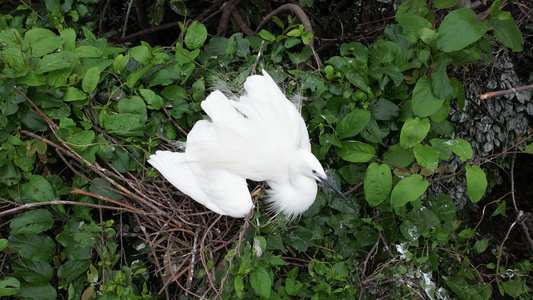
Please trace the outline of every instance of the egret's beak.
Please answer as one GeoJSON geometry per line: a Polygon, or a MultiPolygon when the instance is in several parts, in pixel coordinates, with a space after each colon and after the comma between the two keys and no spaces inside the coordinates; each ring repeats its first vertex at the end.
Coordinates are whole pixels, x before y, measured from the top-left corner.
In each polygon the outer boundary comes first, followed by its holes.
{"type": "Polygon", "coordinates": [[[317,177],[321,183],[322,183],[344,199],[347,203],[351,203],[350,202],[340,190],[336,187],[334,183],[330,181],[327,177],[317,176],[317,177]]]}

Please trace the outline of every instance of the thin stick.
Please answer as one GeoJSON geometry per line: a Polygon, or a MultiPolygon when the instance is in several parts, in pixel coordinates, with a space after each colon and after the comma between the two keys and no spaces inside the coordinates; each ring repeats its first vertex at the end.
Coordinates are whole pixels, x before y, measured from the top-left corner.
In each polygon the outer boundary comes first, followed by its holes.
{"type": "Polygon", "coordinates": [[[485,99],[493,97],[505,95],[510,94],[516,94],[523,91],[531,89],[533,89],[533,84],[531,85],[523,86],[515,88],[512,88],[508,90],[499,91],[486,93],[480,96],[480,99],[484,100],[485,99]]]}

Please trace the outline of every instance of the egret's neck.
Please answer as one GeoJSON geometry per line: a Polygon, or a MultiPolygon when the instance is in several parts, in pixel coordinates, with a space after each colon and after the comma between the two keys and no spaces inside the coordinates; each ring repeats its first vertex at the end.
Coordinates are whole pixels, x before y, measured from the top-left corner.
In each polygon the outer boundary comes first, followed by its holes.
{"type": "Polygon", "coordinates": [[[288,166],[286,173],[285,178],[280,178],[267,181],[271,189],[268,191],[269,195],[268,201],[275,212],[284,211],[288,218],[292,218],[296,217],[304,213],[314,202],[317,194],[317,185],[316,180],[302,173],[302,169],[300,165],[298,153],[299,150],[287,149],[284,155],[286,160],[283,165],[288,166]]]}

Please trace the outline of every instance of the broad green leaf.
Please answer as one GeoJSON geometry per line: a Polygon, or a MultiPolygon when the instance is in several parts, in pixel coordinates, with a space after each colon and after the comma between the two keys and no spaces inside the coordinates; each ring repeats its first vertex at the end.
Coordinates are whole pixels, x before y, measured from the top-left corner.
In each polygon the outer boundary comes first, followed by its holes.
{"type": "Polygon", "coordinates": [[[414,156],[412,148],[406,149],[402,148],[398,143],[388,148],[388,150],[383,154],[383,158],[385,162],[397,167],[404,168],[410,165],[414,160],[414,156]]]}
{"type": "Polygon", "coordinates": [[[113,71],[118,74],[122,74],[121,73],[125,68],[129,61],[130,55],[126,55],[120,54],[116,57],[115,58],[113,64],[113,71]]]}
{"type": "Polygon", "coordinates": [[[12,220],[10,224],[10,234],[22,234],[39,233],[45,231],[49,229],[53,226],[54,220],[52,215],[49,210],[43,209],[36,209],[23,213],[12,220]]]}
{"type": "Polygon", "coordinates": [[[365,197],[368,203],[373,206],[376,206],[382,203],[390,193],[392,186],[392,177],[391,172],[388,166],[384,164],[379,166],[377,163],[371,163],[368,167],[365,175],[364,184],[364,189],[365,197]]]}
{"type": "Polygon", "coordinates": [[[43,177],[39,175],[28,175],[29,182],[22,184],[22,190],[28,194],[31,198],[37,202],[52,201],[56,200],[56,196],[53,188],[49,181],[43,177]]]}
{"type": "Polygon", "coordinates": [[[188,64],[193,63],[200,53],[200,49],[197,49],[190,51],[184,48],[177,48],[176,51],[174,60],[177,61],[180,66],[182,66],[188,64]]]}
{"type": "Polygon", "coordinates": [[[372,143],[375,143],[382,144],[382,133],[380,128],[377,122],[374,118],[370,118],[370,119],[363,130],[361,131],[360,136],[366,140],[372,143]]]}
{"type": "Polygon", "coordinates": [[[87,98],[86,94],[82,91],[81,91],[74,87],[68,87],[63,96],[63,100],[66,101],[73,101],[84,100],[87,98]]]}
{"type": "Polygon", "coordinates": [[[59,278],[59,283],[61,286],[65,286],[71,282],[79,276],[87,272],[88,269],[91,262],[91,260],[69,260],[58,268],[57,275],[59,278]]]}
{"type": "Polygon", "coordinates": [[[84,57],[97,58],[102,56],[103,54],[100,49],[97,48],[93,46],[81,46],[74,49],[74,53],[79,57],[84,57]]]}
{"type": "Polygon", "coordinates": [[[426,117],[431,115],[439,110],[442,105],[444,100],[443,98],[439,98],[433,93],[432,84],[432,80],[429,76],[425,76],[420,78],[417,82],[413,92],[411,105],[412,105],[413,112],[416,116],[421,117],[426,117]]]}
{"type": "Polygon", "coordinates": [[[8,277],[1,280],[0,281],[0,297],[5,296],[9,296],[14,295],[18,293],[20,289],[20,283],[16,278],[12,277],[8,277]]]}
{"type": "Polygon", "coordinates": [[[62,51],[68,51],[72,52],[75,50],[76,38],[76,31],[72,28],[69,28],[65,29],[60,32],[60,37],[63,39],[64,43],[62,45],[62,51]]]}
{"type": "Polygon", "coordinates": [[[474,165],[465,166],[467,182],[467,190],[469,198],[473,203],[477,203],[482,197],[485,193],[487,186],[487,180],[485,172],[478,166],[474,165]]]}
{"type": "Polygon", "coordinates": [[[476,241],[475,245],[474,246],[475,253],[479,254],[485,251],[488,246],[488,244],[489,240],[487,238],[483,238],[483,239],[476,241]]]}
{"type": "Polygon", "coordinates": [[[456,219],[456,213],[457,209],[451,197],[447,195],[443,194],[438,194],[436,200],[430,202],[431,208],[439,217],[440,220],[444,222],[448,222],[452,221],[456,219]]]}
{"type": "Polygon", "coordinates": [[[68,140],[68,142],[71,146],[75,150],[79,151],[84,150],[88,147],[91,146],[95,139],[95,132],[91,130],[85,130],[87,131],[83,131],[73,134],[68,140]]]}
{"type": "Polygon", "coordinates": [[[157,110],[161,108],[164,104],[164,102],[162,98],[153,91],[149,89],[141,89],[138,91],[142,94],[141,95],[148,105],[147,106],[148,108],[157,110]]]}
{"type": "Polygon", "coordinates": [[[15,251],[23,257],[31,260],[38,261],[46,260],[50,259],[55,252],[55,243],[49,236],[41,234],[23,234],[21,235],[10,235],[8,239],[9,241],[9,247],[15,251]]]}
{"type": "Polygon", "coordinates": [[[397,105],[390,101],[381,97],[378,101],[371,103],[370,108],[372,116],[375,120],[391,120],[398,117],[400,110],[397,105]]]}
{"type": "Polygon", "coordinates": [[[453,91],[449,78],[446,72],[447,64],[447,58],[444,53],[440,53],[437,57],[436,65],[433,72],[431,74],[432,91],[436,98],[443,99],[451,95],[453,91]]]}
{"type": "Polygon", "coordinates": [[[364,225],[357,234],[357,244],[358,248],[362,248],[367,246],[374,245],[379,239],[379,234],[373,229],[368,226],[364,225]]]}
{"type": "Polygon", "coordinates": [[[195,21],[188,27],[184,40],[185,44],[188,48],[192,50],[200,48],[203,45],[207,38],[207,30],[205,26],[201,23],[197,21],[195,21]]]}
{"type": "Polygon", "coordinates": [[[413,152],[418,164],[424,168],[427,168],[433,171],[438,167],[438,162],[439,160],[437,151],[430,146],[427,145],[417,144],[414,147],[413,152]]]}
{"type": "Polygon", "coordinates": [[[82,83],[82,88],[85,93],[92,93],[98,84],[98,83],[100,79],[100,71],[98,67],[92,67],[88,70],[87,70],[83,78],[82,83]]]}
{"type": "Polygon", "coordinates": [[[461,0],[434,0],[433,3],[436,8],[441,9],[445,9],[450,8],[455,6],[461,2],[461,0]]]}
{"type": "Polygon", "coordinates": [[[472,299],[487,300],[491,299],[493,291],[491,283],[481,284],[473,284],[469,282],[462,276],[443,276],[444,281],[449,288],[457,295],[459,299],[472,299]]]}
{"type": "Polygon", "coordinates": [[[272,285],[272,281],[268,272],[264,267],[259,266],[252,270],[249,280],[251,285],[253,289],[257,294],[259,296],[266,299],[270,298],[270,296],[272,285]]]}
{"type": "Polygon", "coordinates": [[[471,145],[466,141],[462,139],[458,138],[459,139],[452,139],[445,142],[444,141],[444,145],[448,147],[451,151],[458,155],[461,160],[465,161],[473,157],[473,151],[471,145]]]}
{"type": "Polygon", "coordinates": [[[494,211],[491,215],[491,218],[495,216],[500,215],[500,214],[506,218],[507,218],[506,211],[506,201],[502,201],[494,211]]]}
{"type": "Polygon", "coordinates": [[[25,37],[23,41],[23,46],[26,45],[31,48],[31,54],[35,57],[40,57],[52,52],[60,47],[63,43],[63,39],[51,31],[47,29],[41,28],[33,28],[26,32],[25,37]]]}
{"type": "Polygon", "coordinates": [[[269,42],[273,42],[277,39],[276,38],[274,35],[267,31],[263,29],[256,35],[258,35],[264,40],[269,42]]]}
{"type": "Polygon", "coordinates": [[[352,137],[356,135],[363,130],[370,119],[371,114],[368,110],[362,109],[356,109],[343,117],[338,123],[336,128],[336,132],[339,139],[347,138],[348,137],[352,137]]]}
{"type": "Polygon", "coordinates": [[[126,85],[131,88],[133,88],[139,79],[149,70],[154,66],[151,64],[148,65],[140,69],[135,70],[135,71],[128,75],[126,81],[126,85]]]}
{"type": "Polygon", "coordinates": [[[28,259],[22,258],[13,262],[12,267],[15,274],[22,277],[25,281],[33,283],[48,283],[54,274],[54,270],[48,261],[35,261],[28,259]]]}
{"type": "Polygon", "coordinates": [[[342,147],[336,147],[336,151],[339,156],[343,159],[350,162],[366,162],[373,158],[375,154],[375,149],[373,146],[357,141],[342,141],[342,147]]]}
{"type": "Polygon", "coordinates": [[[299,281],[298,281],[294,278],[287,278],[285,281],[285,290],[288,295],[293,296],[297,296],[303,287],[303,283],[299,281]]]}
{"type": "Polygon", "coordinates": [[[134,59],[140,63],[145,65],[149,65],[151,61],[151,54],[150,50],[147,46],[143,45],[142,45],[129,49],[128,54],[134,59]]]}
{"type": "Polygon", "coordinates": [[[417,200],[428,188],[428,182],[424,180],[422,176],[418,174],[414,174],[409,177],[404,178],[400,180],[393,190],[390,197],[390,202],[393,207],[399,207],[403,206],[407,203],[417,200]]]}
{"type": "Polygon", "coordinates": [[[484,23],[479,23],[475,13],[472,9],[466,8],[460,8],[449,13],[443,20],[438,30],[439,35],[437,41],[437,47],[444,52],[451,52],[463,49],[478,40],[487,32],[488,26],[484,23]]]}
{"type": "Polygon", "coordinates": [[[525,278],[516,277],[513,279],[502,283],[505,293],[513,298],[516,298],[522,295],[526,292],[530,292],[530,288],[524,279],[525,278]]]}
{"type": "Polygon", "coordinates": [[[432,25],[427,19],[417,15],[401,15],[396,18],[396,20],[402,27],[405,31],[410,32],[418,33],[419,30],[423,28],[430,28],[433,26],[432,25]]]}
{"type": "Polygon", "coordinates": [[[428,118],[421,119],[417,117],[415,118],[408,118],[402,127],[400,134],[400,145],[405,149],[410,148],[419,143],[423,141],[429,131],[430,127],[430,122],[428,118]]]}
{"type": "Polygon", "coordinates": [[[158,85],[167,86],[173,83],[177,80],[181,78],[181,74],[177,71],[176,71],[172,68],[168,67],[170,68],[165,68],[158,71],[153,77],[149,84],[150,88],[152,86],[158,85]]]}
{"type": "Polygon", "coordinates": [[[54,53],[44,56],[36,65],[37,73],[41,74],[52,71],[66,68],[73,67],[75,63],[79,63],[78,58],[73,52],[63,51],[58,53],[54,53]]]}
{"type": "Polygon", "coordinates": [[[241,275],[237,275],[234,280],[234,282],[235,292],[238,298],[242,298],[243,297],[244,285],[243,280],[241,275]]]}
{"type": "Polygon", "coordinates": [[[54,300],[58,299],[57,297],[57,293],[56,289],[47,283],[33,284],[29,284],[23,283],[17,296],[21,299],[44,300],[54,300]]]}
{"type": "Polygon", "coordinates": [[[146,118],[140,114],[124,113],[118,113],[120,114],[110,115],[106,117],[103,123],[103,127],[111,133],[119,135],[128,137],[135,136],[142,136],[143,134],[142,130],[143,130],[146,118]]]}
{"type": "Polygon", "coordinates": [[[0,251],[3,251],[8,245],[8,240],[6,239],[0,239],[0,251]]]}
{"type": "Polygon", "coordinates": [[[510,19],[501,20],[495,19],[489,19],[488,25],[493,28],[495,38],[505,46],[512,49],[513,51],[518,52],[523,51],[524,40],[521,33],[519,28],[518,28],[514,19],[510,18],[510,19]]]}

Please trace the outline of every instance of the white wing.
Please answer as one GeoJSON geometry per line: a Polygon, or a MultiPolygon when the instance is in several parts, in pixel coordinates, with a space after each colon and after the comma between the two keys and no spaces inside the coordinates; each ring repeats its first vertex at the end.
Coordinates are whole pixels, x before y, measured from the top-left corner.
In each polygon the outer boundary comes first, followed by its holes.
{"type": "Polygon", "coordinates": [[[172,184],[181,191],[213,211],[223,215],[227,215],[238,218],[243,218],[249,213],[253,205],[247,186],[246,179],[225,170],[217,169],[206,169],[196,162],[188,162],[186,153],[179,153],[167,151],[157,151],[155,155],[151,155],[148,161],[154,167],[172,184]]]}

